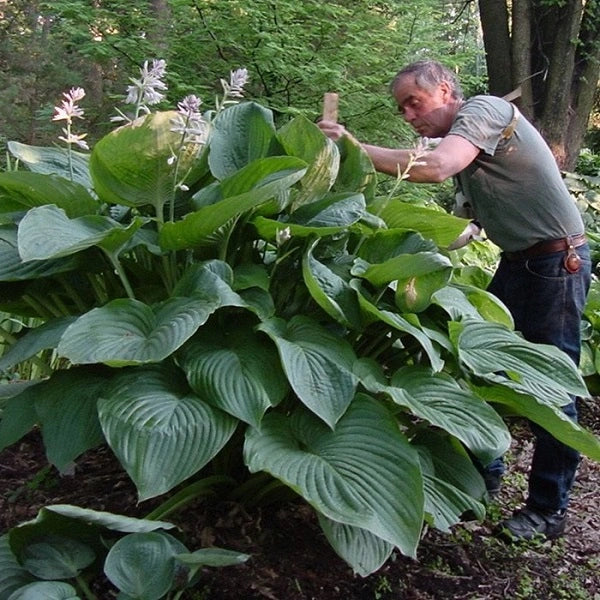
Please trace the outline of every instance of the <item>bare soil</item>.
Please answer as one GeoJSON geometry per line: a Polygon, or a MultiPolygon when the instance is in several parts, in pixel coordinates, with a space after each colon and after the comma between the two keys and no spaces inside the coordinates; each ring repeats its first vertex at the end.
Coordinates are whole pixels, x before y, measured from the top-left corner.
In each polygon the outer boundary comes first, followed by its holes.
{"type": "MultiPolygon", "coordinates": [[[[509,457],[510,473],[497,501],[491,504],[485,522],[468,522],[458,526],[448,535],[428,529],[424,534],[416,561],[396,553],[377,573],[364,578],[354,575],[349,567],[329,547],[310,508],[298,502],[249,508],[236,502],[213,499],[200,500],[167,519],[179,526],[182,540],[190,550],[208,546],[218,546],[250,554],[250,560],[239,566],[206,570],[199,585],[185,597],[194,600],[332,600],[545,599],[600,599],[600,465],[583,458],[572,496],[569,523],[565,537],[554,542],[538,541],[527,544],[508,545],[491,535],[494,523],[511,512],[525,498],[526,476],[532,449],[531,436],[521,422],[511,423],[514,438],[509,457]]],[[[33,432],[0,454],[0,534],[23,521],[33,518],[43,505],[63,503],[139,517],[153,509],[152,502],[138,503],[134,487],[108,448],[102,447],[88,452],[78,460],[74,475],[61,476],[47,465],[39,433],[33,432]]],[[[600,436],[600,401],[587,400],[580,406],[581,422],[600,436]]],[[[117,596],[108,583],[100,581],[94,588],[100,600],[111,600],[117,596]]]]}

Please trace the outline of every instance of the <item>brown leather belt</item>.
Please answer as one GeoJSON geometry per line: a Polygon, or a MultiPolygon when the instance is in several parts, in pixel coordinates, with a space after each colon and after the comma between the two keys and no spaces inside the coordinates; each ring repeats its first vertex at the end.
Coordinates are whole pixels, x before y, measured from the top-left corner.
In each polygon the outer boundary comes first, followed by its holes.
{"type": "Polygon", "coordinates": [[[586,243],[587,239],[584,233],[563,238],[538,242],[532,246],[523,250],[514,252],[504,252],[504,256],[509,260],[522,260],[561,251],[579,247],[586,243]]]}

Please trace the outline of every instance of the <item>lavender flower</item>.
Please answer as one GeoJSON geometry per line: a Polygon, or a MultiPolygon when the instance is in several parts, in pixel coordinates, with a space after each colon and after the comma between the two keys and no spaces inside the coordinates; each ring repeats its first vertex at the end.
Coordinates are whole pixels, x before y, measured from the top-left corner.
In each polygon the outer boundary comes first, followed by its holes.
{"type": "Polygon", "coordinates": [[[221,82],[226,98],[239,98],[243,97],[243,89],[248,80],[248,71],[244,67],[230,72],[230,78],[229,82],[221,78],[221,82]]]}
{"type": "Polygon", "coordinates": [[[172,125],[171,130],[182,135],[183,139],[183,143],[205,144],[208,130],[208,124],[204,119],[201,113],[199,112],[202,101],[194,95],[188,95],[177,105],[178,111],[177,116],[171,121],[172,125]]]}
{"type": "MultiPolygon", "coordinates": [[[[166,73],[166,60],[161,60],[153,59],[151,68],[146,60],[140,70],[140,76],[138,79],[130,78],[132,85],[127,86],[127,95],[124,103],[135,105],[135,113],[134,118],[137,118],[141,112],[148,114],[150,113],[148,106],[157,104],[163,100],[165,96],[161,91],[167,90],[167,86],[162,80],[166,73]]],[[[130,121],[131,119],[117,109],[119,116],[112,117],[111,121],[115,122],[120,121],[130,121]]]]}
{"type": "Polygon", "coordinates": [[[162,80],[166,72],[166,61],[153,59],[151,68],[148,67],[148,61],[144,62],[143,66],[140,70],[141,76],[139,79],[129,78],[133,85],[128,86],[127,90],[128,94],[125,103],[140,106],[145,106],[157,104],[164,99],[164,95],[157,90],[167,91],[167,86],[162,80]]]}

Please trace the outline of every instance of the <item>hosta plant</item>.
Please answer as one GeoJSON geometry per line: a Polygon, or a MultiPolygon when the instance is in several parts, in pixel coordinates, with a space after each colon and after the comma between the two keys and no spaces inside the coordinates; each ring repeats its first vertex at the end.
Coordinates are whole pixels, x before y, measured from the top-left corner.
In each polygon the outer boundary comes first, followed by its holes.
{"type": "Polygon", "coordinates": [[[483,289],[486,277],[480,270],[461,266],[459,253],[446,251],[466,222],[435,208],[401,202],[401,180],[391,196],[377,197],[373,166],[360,147],[345,138],[336,144],[324,137],[316,125],[300,115],[276,128],[272,111],[254,102],[226,103],[198,118],[197,110],[144,112],[95,143],[91,154],[10,144],[11,152],[28,168],[0,174],[0,310],[35,321],[0,360],[0,369],[11,370],[33,357],[50,357],[48,375],[25,388],[8,386],[0,428],[0,448],[10,445],[35,426],[41,429],[49,462],[64,471],[85,451],[99,444],[108,444],[138,489],[140,501],[160,496],[219,474],[235,480],[230,493],[251,501],[280,486],[312,505],[331,546],[362,576],[377,570],[395,549],[414,557],[425,526],[448,530],[467,511],[483,517],[486,495],[478,468],[507,450],[511,438],[501,416],[520,414],[548,428],[556,437],[598,460],[599,440],[561,415],[570,394],[585,395],[585,384],[566,356],[552,347],[530,344],[514,331],[508,311],[483,289]]]}
{"type": "Polygon", "coordinates": [[[52,600],[97,599],[94,588],[102,575],[120,592],[119,597],[142,600],[179,599],[188,588],[197,584],[199,571],[204,567],[221,567],[243,563],[251,557],[234,551],[213,547],[190,552],[182,542],[167,531],[174,529],[173,524],[163,521],[139,519],[67,505],[52,505],[41,509],[36,519],[11,530],[11,534],[0,537],[0,597],[14,600],[43,599],[52,600]],[[21,557],[21,561],[16,560],[15,553],[21,557]]]}

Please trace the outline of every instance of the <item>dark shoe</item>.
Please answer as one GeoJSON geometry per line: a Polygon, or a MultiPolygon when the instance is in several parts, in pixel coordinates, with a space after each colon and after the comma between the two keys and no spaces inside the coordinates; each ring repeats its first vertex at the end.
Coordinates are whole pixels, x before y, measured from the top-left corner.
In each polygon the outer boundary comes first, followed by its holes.
{"type": "Polygon", "coordinates": [[[544,535],[547,539],[554,539],[560,537],[564,532],[567,521],[567,515],[565,510],[553,512],[548,512],[528,507],[523,508],[525,509],[518,510],[508,519],[499,524],[496,534],[507,541],[513,541],[530,540],[540,534],[544,535]]]}
{"type": "Polygon", "coordinates": [[[483,474],[483,477],[488,495],[491,499],[497,496],[500,491],[502,483],[502,475],[498,474],[490,473],[487,472],[483,474]]]}

